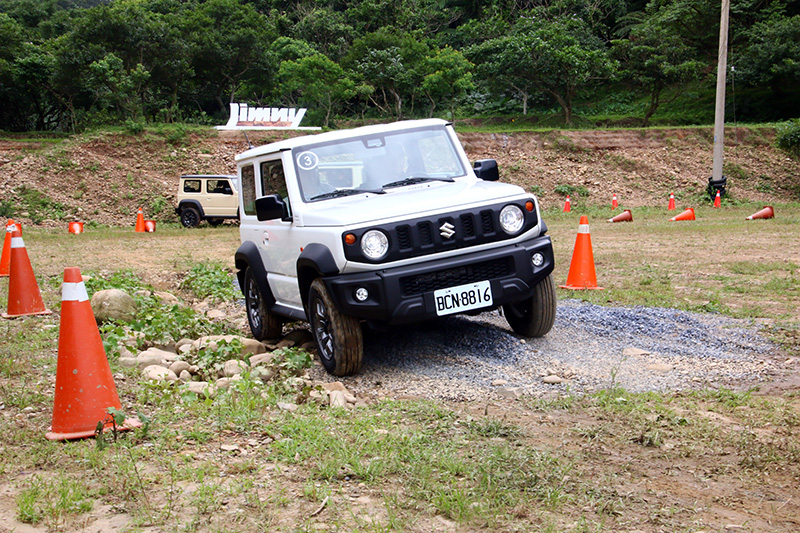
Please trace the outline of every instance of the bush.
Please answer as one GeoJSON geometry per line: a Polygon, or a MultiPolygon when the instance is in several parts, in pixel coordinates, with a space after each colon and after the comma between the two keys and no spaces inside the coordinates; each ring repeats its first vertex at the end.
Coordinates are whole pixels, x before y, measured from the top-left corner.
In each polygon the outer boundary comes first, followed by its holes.
{"type": "Polygon", "coordinates": [[[778,147],[795,157],[800,157],[800,118],[796,118],[778,125],[777,130],[777,143],[778,147]]]}

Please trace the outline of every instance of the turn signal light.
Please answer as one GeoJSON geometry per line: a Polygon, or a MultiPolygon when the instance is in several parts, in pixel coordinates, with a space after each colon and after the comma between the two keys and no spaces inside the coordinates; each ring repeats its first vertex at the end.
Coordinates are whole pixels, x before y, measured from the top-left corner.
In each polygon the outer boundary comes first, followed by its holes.
{"type": "Polygon", "coordinates": [[[356,242],[356,237],[354,234],[350,233],[345,235],[345,240],[346,244],[351,245],[355,244],[356,242]]]}
{"type": "Polygon", "coordinates": [[[525,208],[528,212],[532,212],[534,208],[534,205],[532,201],[527,201],[525,204],[525,208]]]}

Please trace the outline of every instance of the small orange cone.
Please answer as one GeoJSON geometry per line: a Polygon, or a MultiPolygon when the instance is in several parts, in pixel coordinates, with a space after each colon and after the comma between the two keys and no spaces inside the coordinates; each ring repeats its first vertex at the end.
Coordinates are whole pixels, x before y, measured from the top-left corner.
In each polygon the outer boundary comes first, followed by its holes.
{"type": "Polygon", "coordinates": [[[719,189],[718,191],[717,189],[716,194],[714,201],[714,205],[713,203],[714,208],[719,208],[721,205],[721,197],[719,189]]]}
{"type": "Polygon", "coordinates": [[[669,199],[668,207],[668,211],[672,211],[676,209],[675,202],[674,194],[671,193],[669,199]]]}
{"type": "Polygon", "coordinates": [[[612,218],[607,220],[607,222],[626,222],[624,221],[632,222],[633,220],[631,211],[626,209],[621,213],[612,218]]]}
{"type": "Polygon", "coordinates": [[[696,220],[695,215],[693,208],[686,208],[683,212],[670,219],[670,221],[691,221],[696,220]]]}
{"type": "Polygon", "coordinates": [[[20,231],[13,230],[10,248],[10,272],[8,290],[8,300],[7,313],[2,314],[2,318],[14,318],[22,316],[51,314],[51,311],[45,308],[20,231]]]}
{"type": "Polygon", "coordinates": [[[13,220],[9,220],[6,225],[6,231],[2,250],[2,254],[0,257],[0,277],[5,277],[9,276],[10,266],[10,247],[12,235],[11,235],[16,226],[15,222],[13,220]]]}
{"type": "Polygon", "coordinates": [[[561,288],[576,290],[583,290],[587,289],[598,290],[602,290],[602,287],[597,286],[596,276],[588,220],[588,216],[581,216],[579,227],[569,271],[566,285],[560,285],[561,288]]]}
{"type": "Polygon", "coordinates": [[[144,223],[145,232],[155,232],[156,228],[156,221],[152,220],[145,220],[144,223]]]}
{"type": "Polygon", "coordinates": [[[756,213],[747,217],[746,216],[746,220],[762,219],[769,219],[774,218],[774,210],[772,206],[764,206],[764,208],[756,213]]]}
{"type": "Polygon", "coordinates": [[[612,210],[616,209],[618,207],[618,203],[616,194],[613,194],[612,197],[612,210]]]}
{"type": "MultiPolygon", "coordinates": [[[[110,408],[121,409],[119,398],[83,280],[78,267],[67,267],[64,271],[55,394],[52,424],[45,437],[50,440],[63,440],[93,437],[100,421],[106,430],[114,424],[106,409],[110,408]]],[[[142,425],[138,421],[127,420],[117,429],[128,429],[142,425]]]]}
{"type": "Polygon", "coordinates": [[[565,203],[563,210],[563,212],[571,212],[571,208],[570,199],[569,195],[567,195],[565,203]]]}
{"type": "Polygon", "coordinates": [[[75,221],[74,222],[70,222],[68,226],[68,232],[71,234],[79,234],[83,233],[83,222],[79,222],[75,221]]]}
{"type": "Polygon", "coordinates": [[[138,212],[137,217],[135,225],[135,232],[145,232],[145,227],[144,222],[143,211],[141,207],[138,210],[138,212]]]}

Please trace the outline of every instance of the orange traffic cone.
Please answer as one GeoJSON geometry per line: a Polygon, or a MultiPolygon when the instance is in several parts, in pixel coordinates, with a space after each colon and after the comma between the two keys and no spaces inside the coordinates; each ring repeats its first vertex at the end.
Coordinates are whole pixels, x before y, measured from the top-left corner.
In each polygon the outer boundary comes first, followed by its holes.
{"type": "Polygon", "coordinates": [[[2,314],[2,318],[14,318],[22,316],[51,314],[51,311],[45,308],[20,231],[13,230],[10,248],[10,271],[8,291],[8,300],[7,313],[2,314]]]}
{"type": "Polygon", "coordinates": [[[769,219],[774,218],[774,210],[772,206],[764,206],[764,208],[756,213],[747,217],[746,216],[746,220],[762,219],[769,219]]]}
{"type": "Polygon", "coordinates": [[[675,202],[674,194],[671,193],[669,199],[668,207],[668,211],[672,211],[676,209],[675,202]]]}
{"type": "Polygon", "coordinates": [[[721,205],[721,197],[720,192],[721,191],[717,190],[713,205],[714,208],[719,208],[721,205]]]}
{"type": "Polygon", "coordinates": [[[607,222],[626,222],[624,221],[632,222],[633,220],[631,211],[626,209],[621,213],[612,218],[607,220],[607,222]]]}
{"type": "Polygon", "coordinates": [[[145,232],[155,232],[156,228],[156,221],[152,220],[145,220],[144,222],[145,232]]]}
{"type": "Polygon", "coordinates": [[[138,212],[137,217],[135,225],[135,232],[145,232],[145,227],[144,222],[143,211],[141,207],[138,210],[138,212]]]}
{"type": "Polygon", "coordinates": [[[83,222],[73,221],[75,222],[70,222],[68,225],[68,232],[71,234],[79,234],[83,233],[83,222]]]}
{"type": "MultiPolygon", "coordinates": [[[[112,407],[119,410],[121,406],[113,378],[79,267],[67,267],[64,272],[55,395],[52,423],[46,438],[50,440],[63,440],[84,438],[94,436],[100,421],[105,430],[114,424],[107,410],[112,407]]],[[[138,421],[125,420],[124,424],[116,429],[128,429],[142,425],[138,421]]]]}
{"type": "Polygon", "coordinates": [[[693,208],[686,208],[683,212],[670,219],[670,221],[692,221],[696,219],[695,214],[693,208]]]}
{"type": "Polygon", "coordinates": [[[616,194],[613,194],[612,197],[612,210],[616,209],[618,207],[618,203],[616,194]]]}
{"type": "Polygon", "coordinates": [[[597,285],[591,240],[587,216],[581,216],[579,228],[568,275],[567,284],[559,286],[562,288],[577,290],[591,289],[596,290],[602,290],[603,288],[597,285]]]}
{"type": "Polygon", "coordinates": [[[571,212],[571,208],[570,199],[569,195],[567,195],[565,203],[563,210],[563,212],[571,212]]]}

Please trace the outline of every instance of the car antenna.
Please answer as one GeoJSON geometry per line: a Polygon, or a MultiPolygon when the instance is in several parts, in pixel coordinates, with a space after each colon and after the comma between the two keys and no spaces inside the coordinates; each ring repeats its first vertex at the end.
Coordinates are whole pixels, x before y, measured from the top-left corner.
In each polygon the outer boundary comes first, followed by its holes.
{"type": "Polygon", "coordinates": [[[246,131],[243,130],[243,133],[246,140],[249,146],[249,148],[254,148],[254,145],[250,142],[248,137],[246,131]]]}

